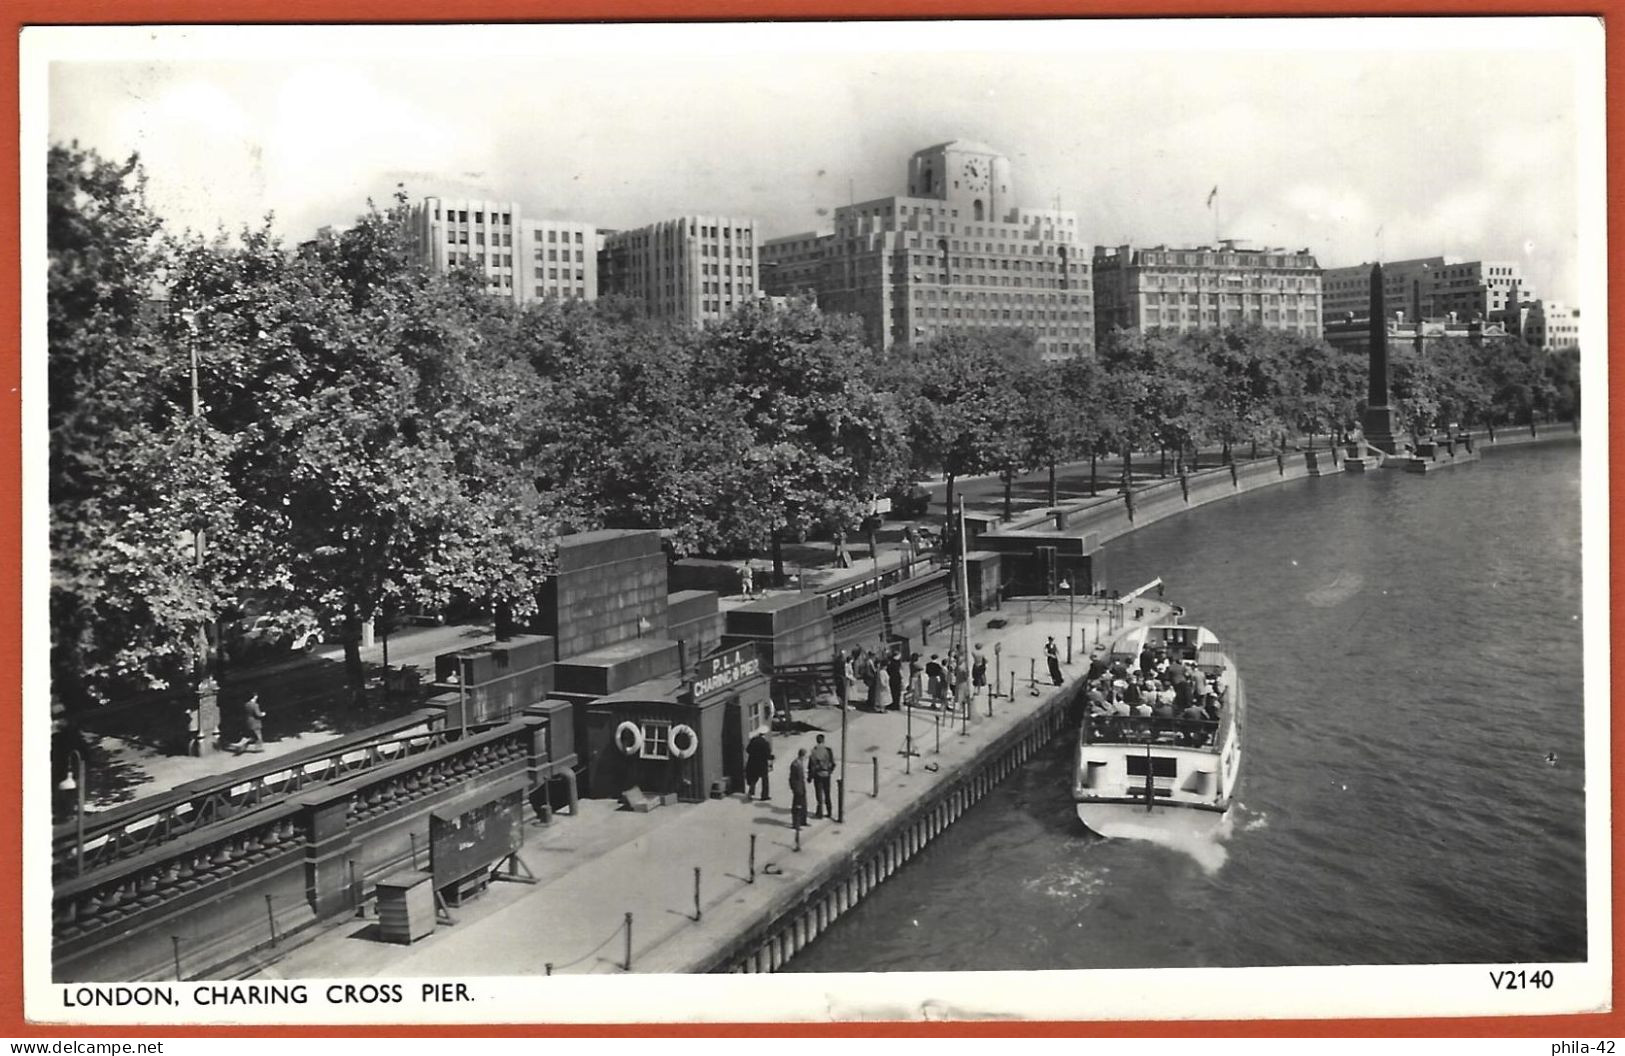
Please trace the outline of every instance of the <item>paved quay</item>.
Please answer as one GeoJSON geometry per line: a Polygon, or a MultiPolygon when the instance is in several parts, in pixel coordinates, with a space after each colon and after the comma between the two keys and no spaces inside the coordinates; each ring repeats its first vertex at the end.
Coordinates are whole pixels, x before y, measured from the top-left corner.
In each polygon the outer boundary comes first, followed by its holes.
{"type": "MultiPolygon", "coordinates": [[[[1044,705],[1059,689],[1049,683],[1043,653],[1045,638],[1054,635],[1064,655],[1069,623],[1067,598],[1038,601],[1030,621],[1021,600],[975,618],[972,635],[989,655],[1000,644],[1004,690],[1008,694],[1011,671],[1017,674],[1016,697],[995,697],[989,718],[986,693],[977,698],[968,727],[959,719],[937,723],[939,713],[928,710],[876,713],[854,706],[848,714],[844,821],[814,819],[801,833],[799,851],[790,821],[789,764],[799,747],[811,748],[818,731],[840,752],[840,711],[828,706],[797,711],[808,731],[775,735],[771,801],[747,801],[741,794],[701,803],[668,805],[645,814],[618,810],[608,801],[583,800],[581,816],[528,826],[522,858],[537,878],[536,884],[497,883],[486,896],[455,912],[459,921],[408,947],[375,941],[369,921],[350,920],[260,968],[264,977],[465,976],[625,972],[627,913],[632,915],[631,970],[640,974],[703,970],[779,906],[791,904],[811,880],[838,866],[866,841],[976,761],[977,753],[1044,705]],[[917,756],[909,758],[902,751],[911,722],[917,756]],[[695,921],[695,867],[700,868],[700,919],[695,921]],[[756,836],[756,878],[750,879],[750,837],[756,836]],[[990,630],[987,622],[1003,618],[1008,625],[990,630]],[[1036,694],[1028,673],[1037,670],[1036,694]]],[[[1079,632],[1072,665],[1062,667],[1069,683],[1083,673],[1101,605],[1079,598],[1071,622],[1079,632]]],[[[1165,618],[1171,606],[1152,599],[1128,605],[1129,626],[1165,618]]]]}

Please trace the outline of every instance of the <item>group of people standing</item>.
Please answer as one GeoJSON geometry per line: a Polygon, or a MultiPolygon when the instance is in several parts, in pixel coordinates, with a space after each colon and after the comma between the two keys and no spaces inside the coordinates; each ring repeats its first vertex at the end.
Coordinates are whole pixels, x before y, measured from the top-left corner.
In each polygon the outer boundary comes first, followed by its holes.
{"type": "Polygon", "coordinates": [[[899,710],[906,706],[933,708],[961,705],[987,684],[987,663],[979,644],[974,648],[968,672],[961,647],[954,645],[945,654],[931,654],[927,659],[917,652],[905,656],[900,646],[878,651],[857,645],[845,657],[847,683],[865,686],[868,709],[876,711],[899,710]]]}
{"type": "MultiPolygon", "coordinates": [[[[792,824],[796,829],[808,825],[807,787],[810,780],[816,797],[817,818],[834,818],[831,796],[831,779],[836,767],[834,752],[826,743],[826,736],[820,732],[812,749],[800,748],[790,765],[788,781],[792,798],[792,824]]],[[[775,756],[765,728],[758,728],[746,746],[746,799],[755,799],[755,790],[760,784],[762,801],[770,801],[770,776],[775,756]]]]}

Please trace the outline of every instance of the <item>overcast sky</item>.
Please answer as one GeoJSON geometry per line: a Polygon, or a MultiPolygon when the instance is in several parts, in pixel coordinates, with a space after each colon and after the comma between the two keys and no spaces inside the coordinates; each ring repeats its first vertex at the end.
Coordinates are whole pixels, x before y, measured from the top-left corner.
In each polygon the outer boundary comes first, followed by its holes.
{"type": "Polygon", "coordinates": [[[982,140],[1011,157],[1018,202],[1077,211],[1086,243],[1204,243],[1216,235],[1314,251],[1323,267],[1434,254],[1520,262],[1538,294],[1571,303],[1578,299],[1580,109],[1600,88],[1583,58],[1600,38],[1585,21],[1446,20],[1422,21],[849,24],[845,25],[170,30],[79,30],[30,41],[48,52],[48,125],[51,141],[77,140],[110,156],[141,152],[153,205],[176,229],[235,229],[271,213],[290,240],[347,220],[403,182],[409,193],[518,199],[528,214],[624,227],[698,211],[756,217],[769,237],[827,226],[834,206],[904,191],[908,155],[947,138],[982,140]]]}

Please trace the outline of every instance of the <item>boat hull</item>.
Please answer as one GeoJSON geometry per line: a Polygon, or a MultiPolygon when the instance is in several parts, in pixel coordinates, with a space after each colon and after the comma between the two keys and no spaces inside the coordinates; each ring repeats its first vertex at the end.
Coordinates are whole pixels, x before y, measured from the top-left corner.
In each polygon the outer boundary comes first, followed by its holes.
{"type": "Polygon", "coordinates": [[[1229,810],[1155,805],[1149,812],[1142,803],[1120,803],[1083,801],[1076,804],[1077,816],[1089,830],[1103,837],[1115,839],[1139,839],[1164,842],[1170,839],[1208,840],[1225,838],[1229,832],[1229,810]]]}

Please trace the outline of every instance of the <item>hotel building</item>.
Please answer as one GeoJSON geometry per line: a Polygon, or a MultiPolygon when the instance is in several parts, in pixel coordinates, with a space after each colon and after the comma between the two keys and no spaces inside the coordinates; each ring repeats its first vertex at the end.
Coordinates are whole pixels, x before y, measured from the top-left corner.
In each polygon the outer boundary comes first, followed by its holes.
{"type": "Polygon", "coordinates": [[[1181,332],[1251,325],[1318,338],[1322,329],[1322,273],[1313,255],[1305,248],[1292,253],[1282,249],[1243,248],[1230,239],[1213,246],[1137,248],[1131,245],[1093,248],[1093,269],[1098,343],[1115,329],[1159,329],[1181,332]]]}

